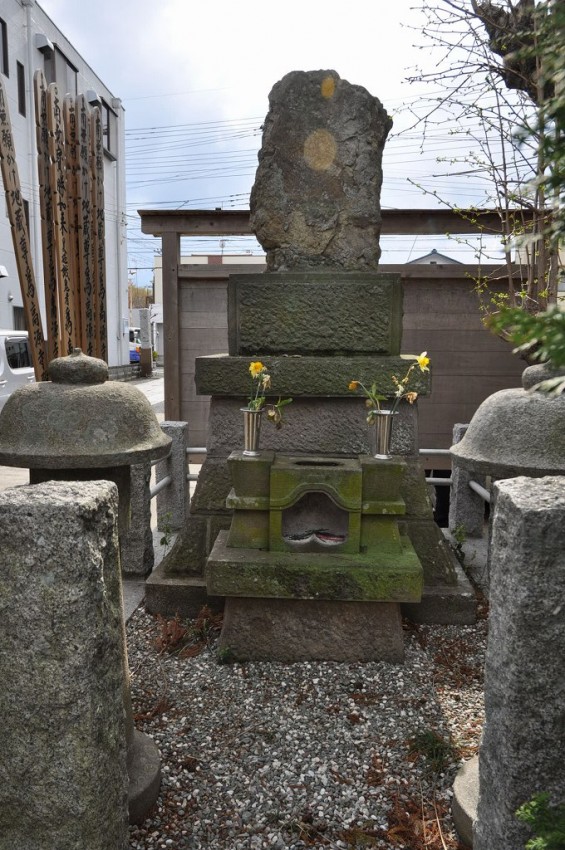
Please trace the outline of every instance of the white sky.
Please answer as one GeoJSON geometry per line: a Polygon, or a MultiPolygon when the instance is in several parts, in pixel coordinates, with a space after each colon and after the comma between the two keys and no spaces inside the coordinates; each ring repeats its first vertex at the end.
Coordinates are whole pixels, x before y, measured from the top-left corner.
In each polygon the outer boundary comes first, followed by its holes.
{"type": "MultiPolygon", "coordinates": [[[[130,267],[139,269],[133,280],[146,286],[155,243],[139,237],[136,209],[153,207],[222,208],[247,207],[260,141],[259,126],[267,111],[269,90],[286,73],[293,70],[334,69],[343,78],[363,86],[380,99],[391,116],[419,98],[418,88],[404,81],[418,64],[430,67],[436,60],[428,48],[417,48],[423,3],[416,0],[352,0],[342,3],[313,0],[287,0],[283,5],[255,0],[98,0],[88,4],[83,0],[40,0],[40,4],[126,109],[126,139],[128,150],[128,201],[130,244],[130,267]]],[[[436,152],[421,154],[417,139],[392,138],[407,126],[407,115],[397,115],[385,153],[382,207],[435,207],[433,200],[407,182],[409,175],[431,175],[446,170],[436,164],[436,152]]],[[[424,239],[397,250],[392,245],[384,261],[399,262],[427,253],[432,246],[458,257],[462,248],[424,239]]],[[[483,202],[476,189],[463,181],[439,180],[436,187],[462,204],[483,202]]],[[[217,242],[211,247],[196,243],[192,251],[218,250],[217,242]]],[[[237,251],[236,242],[227,241],[225,252],[237,251]]]]}

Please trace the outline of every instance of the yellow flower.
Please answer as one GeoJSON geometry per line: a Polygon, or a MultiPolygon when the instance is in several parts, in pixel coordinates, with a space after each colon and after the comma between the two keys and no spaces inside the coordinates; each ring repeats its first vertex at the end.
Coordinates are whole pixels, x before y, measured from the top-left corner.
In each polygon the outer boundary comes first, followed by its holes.
{"type": "Polygon", "coordinates": [[[254,379],[258,378],[260,374],[264,371],[265,367],[260,361],[256,361],[250,363],[249,370],[252,378],[254,379]]]}
{"type": "Polygon", "coordinates": [[[413,404],[416,400],[419,394],[413,391],[412,391],[405,393],[405,397],[407,401],[411,404],[413,404]]]}
{"type": "Polygon", "coordinates": [[[428,366],[430,362],[430,358],[426,356],[428,355],[426,351],[420,354],[417,358],[417,362],[422,372],[429,371],[428,366]]]}
{"type": "Polygon", "coordinates": [[[264,374],[262,378],[262,382],[261,382],[263,390],[265,390],[271,388],[271,376],[268,374],[264,374]]]}
{"type": "Polygon", "coordinates": [[[351,391],[353,391],[357,389],[359,385],[359,381],[353,380],[349,383],[348,388],[351,391]]]}

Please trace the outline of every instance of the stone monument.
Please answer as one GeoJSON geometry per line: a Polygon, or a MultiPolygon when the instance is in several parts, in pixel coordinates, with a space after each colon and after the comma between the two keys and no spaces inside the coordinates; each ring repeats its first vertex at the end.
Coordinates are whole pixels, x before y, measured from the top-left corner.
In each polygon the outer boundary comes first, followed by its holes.
{"type": "MultiPolygon", "coordinates": [[[[229,355],[196,358],[196,382],[199,393],[212,395],[206,455],[186,525],[169,556],[147,582],[146,602],[152,611],[194,613],[203,602],[230,595],[229,610],[234,612],[244,584],[237,592],[234,570],[218,566],[217,551],[205,566],[216,541],[251,564],[241,532],[247,522],[236,514],[251,507],[249,495],[271,531],[260,547],[274,550],[276,510],[292,508],[290,490],[285,505],[278,503],[272,482],[285,458],[294,458],[297,470],[317,467],[318,480],[311,492],[325,492],[339,509],[347,510],[336,483],[347,459],[352,461],[362,494],[370,477],[369,437],[363,401],[347,389],[353,379],[377,384],[381,393],[392,395],[393,377],[403,374],[414,358],[401,355],[402,289],[399,276],[378,274],[380,220],[381,156],[391,121],[378,99],[330,71],[292,72],[273,87],[251,202],[252,224],[267,254],[268,271],[260,275],[231,275],[228,286],[229,355]],[[272,377],[273,395],[293,398],[281,430],[264,425],[261,440],[269,485],[243,493],[229,475],[240,465],[253,479],[251,458],[237,458],[237,450],[243,446],[242,408],[249,390],[249,362],[260,359],[272,377]],[[235,492],[226,503],[233,484],[235,492]]],[[[422,622],[471,622],[474,617],[474,595],[462,577],[434,519],[423,472],[418,461],[417,406],[401,402],[393,431],[392,451],[398,471],[398,500],[378,484],[371,496],[350,507],[349,528],[368,519],[363,502],[396,500],[401,507],[394,513],[395,534],[413,549],[424,573],[421,599],[414,595],[414,583],[407,597],[394,596],[394,604],[401,602],[403,612],[422,622]]],[[[368,592],[336,596],[324,589],[315,592],[306,580],[303,592],[293,595],[298,609],[306,599],[318,601],[322,620],[330,603],[344,612],[352,601],[368,607],[391,600],[368,592]]],[[[253,604],[264,613],[272,604],[271,623],[279,619],[282,595],[268,603],[260,595],[253,604]]],[[[419,373],[413,389],[423,396],[429,392],[429,376],[419,373]]],[[[281,566],[280,551],[274,572],[281,566]]]]}

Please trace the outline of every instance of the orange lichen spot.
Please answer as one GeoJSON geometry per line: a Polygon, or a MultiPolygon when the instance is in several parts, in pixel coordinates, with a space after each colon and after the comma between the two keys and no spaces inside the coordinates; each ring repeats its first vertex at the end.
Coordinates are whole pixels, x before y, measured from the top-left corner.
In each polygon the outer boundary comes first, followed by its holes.
{"type": "Polygon", "coordinates": [[[331,166],[335,159],[337,148],[336,142],[332,134],[327,129],[319,129],[312,132],[307,138],[304,144],[304,156],[307,163],[310,167],[317,171],[326,170],[331,166]]]}
{"type": "Polygon", "coordinates": [[[331,98],[334,94],[336,86],[335,79],[331,76],[326,76],[322,82],[321,87],[321,93],[324,98],[331,98]]]}

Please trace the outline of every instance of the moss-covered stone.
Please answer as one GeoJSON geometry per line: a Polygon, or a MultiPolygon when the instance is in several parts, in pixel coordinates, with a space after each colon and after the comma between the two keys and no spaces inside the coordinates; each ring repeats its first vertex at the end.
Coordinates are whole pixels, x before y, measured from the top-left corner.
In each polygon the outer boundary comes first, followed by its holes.
{"type": "Polygon", "coordinates": [[[363,481],[362,496],[363,503],[368,502],[397,502],[400,498],[400,489],[405,468],[404,462],[397,458],[385,459],[377,459],[369,455],[359,457],[362,470],[363,481]]]}
{"type": "Polygon", "coordinates": [[[357,459],[347,458],[329,458],[317,456],[303,456],[297,457],[277,455],[271,470],[270,493],[271,508],[282,508],[289,507],[301,498],[305,493],[316,491],[326,493],[338,505],[347,510],[360,510],[362,489],[361,467],[357,459]]]}
{"type": "Polygon", "coordinates": [[[423,584],[423,571],[409,539],[404,538],[401,552],[373,554],[369,556],[340,554],[318,554],[254,551],[227,547],[227,534],[221,533],[218,538],[208,560],[206,572],[208,592],[212,595],[265,598],[350,600],[365,601],[420,601],[423,584]]]}
{"type": "Polygon", "coordinates": [[[233,487],[226,500],[226,506],[229,510],[250,511],[267,511],[268,513],[270,503],[268,497],[260,496],[236,496],[233,487]]]}
{"type": "Polygon", "coordinates": [[[269,549],[269,514],[268,510],[247,510],[245,511],[235,511],[232,518],[227,545],[230,547],[256,549],[269,549]]]}
{"type": "Polygon", "coordinates": [[[361,526],[360,551],[363,553],[385,552],[390,553],[400,552],[402,548],[401,538],[396,519],[375,515],[362,516],[361,526]]]}
{"type": "Polygon", "coordinates": [[[273,451],[261,451],[259,455],[255,457],[245,456],[242,451],[233,451],[228,459],[228,465],[236,497],[269,497],[271,467],[275,456],[273,451]]]}

